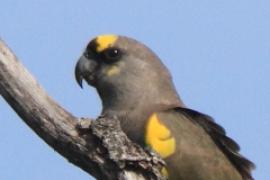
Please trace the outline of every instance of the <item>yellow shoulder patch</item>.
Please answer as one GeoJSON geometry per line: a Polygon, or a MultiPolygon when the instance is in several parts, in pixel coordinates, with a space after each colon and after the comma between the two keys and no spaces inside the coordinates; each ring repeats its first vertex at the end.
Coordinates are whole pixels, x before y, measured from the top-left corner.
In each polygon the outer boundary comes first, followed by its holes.
{"type": "Polygon", "coordinates": [[[99,52],[100,52],[109,47],[113,45],[116,41],[118,37],[117,35],[101,35],[96,38],[97,47],[96,51],[99,52]]]}
{"type": "Polygon", "coordinates": [[[160,122],[158,118],[156,113],[155,113],[151,115],[146,126],[146,134],[145,136],[146,140],[146,144],[155,151],[163,158],[165,158],[171,155],[175,152],[176,148],[176,143],[175,138],[171,136],[171,132],[170,131],[165,125],[160,122]]]}

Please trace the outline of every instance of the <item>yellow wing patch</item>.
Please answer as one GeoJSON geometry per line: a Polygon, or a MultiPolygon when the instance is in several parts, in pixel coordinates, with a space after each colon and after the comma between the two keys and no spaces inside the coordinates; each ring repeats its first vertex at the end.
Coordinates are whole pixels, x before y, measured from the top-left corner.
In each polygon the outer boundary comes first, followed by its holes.
{"type": "Polygon", "coordinates": [[[156,113],[154,113],[149,119],[146,128],[146,144],[148,145],[154,150],[163,158],[165,158],[171,155],[175,152],[176,148],[176,142],[174,137],[171,137],[171,133],[169,129],[163,124],[160,122],[158,118],[156,113]]]}
{"type": "Polygon", "coordinates": [[[99,52],[104,51],[102,50],[106,49],[111,46],[115,43],[118,37],[115,35],[101,35],[96,38],[97,47],[96,51],[99,52]]]}

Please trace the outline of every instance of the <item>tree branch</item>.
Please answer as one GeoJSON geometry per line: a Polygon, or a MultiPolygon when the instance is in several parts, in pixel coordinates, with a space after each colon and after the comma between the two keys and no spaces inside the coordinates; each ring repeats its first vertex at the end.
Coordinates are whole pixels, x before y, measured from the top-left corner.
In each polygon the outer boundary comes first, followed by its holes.
{"type": "Polygon", "coordinates": [[[87,119],[82,120],[78,127],[78,119],[64,109],[53,100],[38,83],[35,79],[23,66],[7,46],[0,39],[0,93],[7,102],[28,126],[33,129],[35,133],[39,135],[44,141],[72,163],[79,167],[98,179],[152,179],[163,179],[159,172],[164,163],[160,158],[153,153],[144,150],[139,146],[129,140],[126,135],[122,132],[118,119],[108,119],[101,117],[95,121],[87,119]]]}

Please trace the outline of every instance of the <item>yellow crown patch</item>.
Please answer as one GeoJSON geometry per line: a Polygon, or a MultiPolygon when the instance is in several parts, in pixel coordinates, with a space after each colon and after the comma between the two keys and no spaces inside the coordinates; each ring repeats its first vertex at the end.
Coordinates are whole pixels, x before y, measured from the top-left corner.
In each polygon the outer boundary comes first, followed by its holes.
{"type": "Polygon", "coordinates": [[[115,43],[118,37],[117,35],[113,35],[107,34],[109,35],[101,35],[96,38],[97,47],[96,51],[99,52],[104,51],[102,50],[106,49],[111,46],[115,43]]]}

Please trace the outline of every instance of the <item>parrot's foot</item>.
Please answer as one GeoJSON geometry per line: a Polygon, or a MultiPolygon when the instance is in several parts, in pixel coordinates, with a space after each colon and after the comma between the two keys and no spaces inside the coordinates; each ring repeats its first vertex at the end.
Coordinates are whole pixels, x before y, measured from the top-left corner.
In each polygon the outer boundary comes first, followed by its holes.
{"type": "Polygon", "coordinates": [[[77,120],[79,120],[76,126],[77,130],[81,133],[85,133],[89,131],[90,129],[91,123],[93,119],[87,118],[80,118],[77,120]]]}

